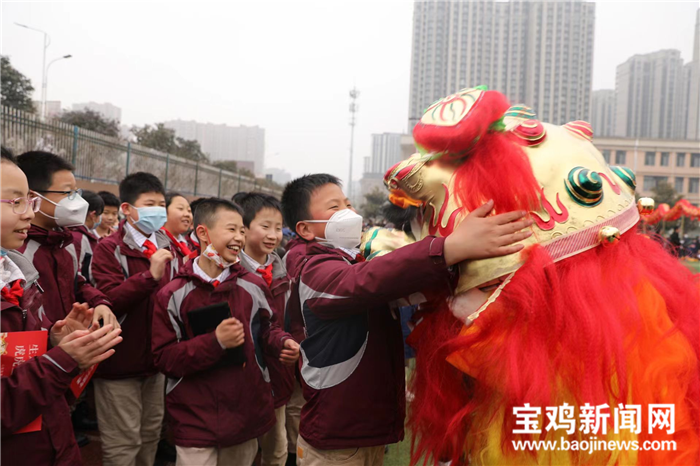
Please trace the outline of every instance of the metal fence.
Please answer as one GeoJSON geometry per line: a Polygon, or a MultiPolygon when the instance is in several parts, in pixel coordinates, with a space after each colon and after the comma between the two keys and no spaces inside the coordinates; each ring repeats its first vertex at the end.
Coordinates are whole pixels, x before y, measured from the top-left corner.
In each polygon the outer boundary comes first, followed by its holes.
{"type": "Polygon", "coordinates": [[[208,165],[150,149],[116,138],[110,137],[56,120],[42,121],[37,115],[3,106],[0,121],[3,145],[17,154],[33,150],[45,150],[61,156],[74,164],[76,178],[105,183],[118,184],[126,175],[140,171],[150,172],[162,180],[167,190],[189,195],[206,197],[213,196],[229,198],[237,192],[244,191],[264,192],[280,197],[280,190],[261,185],[256,179],[227,171],[208,165]]]}

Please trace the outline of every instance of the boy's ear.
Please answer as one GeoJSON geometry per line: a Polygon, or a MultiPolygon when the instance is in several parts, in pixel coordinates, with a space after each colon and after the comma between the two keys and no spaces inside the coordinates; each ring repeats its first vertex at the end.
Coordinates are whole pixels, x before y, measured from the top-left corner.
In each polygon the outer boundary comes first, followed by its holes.
{"type": "Polygon", "coordinates": [[[125,202],[120,205],[120,210],[125,216],[129,216],[132,212],[131,211],[132,209],[130,204],[125,202]]]}
{"type": "Polygon", "coordinates": [[[310,223],[305,222],[301,221],[296,224],[296,233],[303,239],[310,242],[315,239],[315,235],[311,229],[310,223]]]}
{"type": "Polygon", "coordinates": [[[209,243],[207,236],[206,228],[204,225],[200,224],[195,229],[195,233],[199,241],[200,245],[204,242],[209,243]]]}

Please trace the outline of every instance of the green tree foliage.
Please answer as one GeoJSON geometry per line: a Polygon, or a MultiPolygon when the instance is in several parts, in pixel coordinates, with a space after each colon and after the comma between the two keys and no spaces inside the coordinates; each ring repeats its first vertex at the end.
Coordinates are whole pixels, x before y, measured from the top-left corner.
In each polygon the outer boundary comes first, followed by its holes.
{"type": "Polygon", "coordinates": [[[94,131],[112,137],[119,137],[120,133],[118,121],[105,119],[100,113],[87,109],[85,110],[72,111],[64,112],[59,118],[59,120],[86,130],[94,131]]]}
{"type": "Polygon", "coordinates": [[[166,127],[163,123],[157,123],[154,125],[146,125],[142,127],[132,126],[132,132],[136,138],[137,144],[191,160],[207,163],[210,159],[202,150],[198,141],[194,140],[186,140],[175,135],[175,131],[166,127]]]}
{"type": "Polygon", "coordinates": [[[12,66],[8,57],[2,55],[1,60],[0,78],[1,82],[1,96],[0,101],[3,106],[8,106],[25,111],[31,112],[35,111],[31,97],[34,90],[30,80],[12,66]]]}
{"type": "Polygon", "coordinates": [[[375,188],[372,192],[365,194],[365,202],[360,209],[364,217],[368,219],[377,219],[382,217],[382,207],[387,201],[387,196],[385,192],[379,188],[375,188]]]}

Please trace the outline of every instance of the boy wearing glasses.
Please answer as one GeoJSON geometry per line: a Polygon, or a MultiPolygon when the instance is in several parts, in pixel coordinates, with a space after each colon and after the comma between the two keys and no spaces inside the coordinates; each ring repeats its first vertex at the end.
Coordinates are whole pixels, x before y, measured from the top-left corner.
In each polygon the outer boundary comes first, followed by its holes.
{"type": "Polygon", "coordinates": [[[73,243],[73,236],[67,227],[81,225],[85,222],[89,203],[82,199],[73,174],[74,167],[61,157],[47,152],[34,151],[25,153],[17,158],[17,164],[27,177],[30,190],[42,199],[40,208],[32,220],[31,225],[23,245],[18,250],[32,263],[39,273],[39,284],[43,290],[44,310],[48,319],[52,323],[65,318],[75,301],[86,302],[94,310],[94,320],[119,328],[119,323],[110,308],[111,304],[105,295],[92,286],[81,274],[77,251],[73,243]]]}
{"type": "Polygon", "coordinates": [[[31,263],[14,250],[23,245],[32,221],[40,204],[40,198],[30,194],[26,177],[16,165],[13,156],[2,147],[0,217],[0,291],[3,365],[2,376],[2,439],[0,460],[3,464],[68,466],[81,463],[80,452],[73,436],[65,395],[78,372],[115,354],[112,347],[121,341],[120,330],[107,326],[101,329],[92,324],[92,310],[76,303],[66,318],[55,323],[48,332],[41,328],[47,325],[41,318],[42,293],[37,285],[38,274],[31,263]],[[15,359],[11,368],[5,365],[7,356],[15,359]],[[47,345],[49,349],[43,353],[37,348],[41,345],[47,345]]]}

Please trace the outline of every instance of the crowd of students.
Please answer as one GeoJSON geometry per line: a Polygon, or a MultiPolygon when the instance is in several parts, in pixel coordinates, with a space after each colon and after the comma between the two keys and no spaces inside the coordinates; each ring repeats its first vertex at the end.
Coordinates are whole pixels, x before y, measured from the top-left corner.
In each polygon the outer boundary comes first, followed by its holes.
{"type": "Polygon", "coordinates": [[[405,379],[401,322],[391,308],[391,302],[427,288],[452,287],[456,277],[455,264],[466,260],[510,254],[523,247],[517,243],[530,235],[524,211],[491,216],[492,201],[471,213],[449,237],[430,237],[367,262],[358,249],[364,223],[346,197],[337,178],[326,174],[306,175],[287,184],[281,200],[262,193],[236,193],[231,200],[220,198],[189,200],[178,193],[166,193],[161,181],[150,173],[131,173],[119,183],[119,197],[109,192],[94,193],[78,189],[70,162],[48,152],[29,152],[16,157],[2,149],[0,288],[2,292],[3,368],[2,379],[2,465],[75,465],[81,462],[70,419],[70,407],[80,395],[75,381],[92,373],[103,465],[153,466],[165,419],[176,448],[178,465],[251,465],[260,449],[262,465],[383,465],[384,446],[404,439],[405,379]],[[5,335],[17,335],[37,331],[46,349],[25,360],[17,356],[22,345],[5,343],[5,335]],[[285,225],[296,235],[279,255],[285,225]]]}

